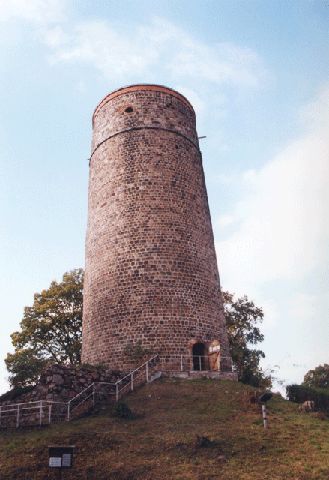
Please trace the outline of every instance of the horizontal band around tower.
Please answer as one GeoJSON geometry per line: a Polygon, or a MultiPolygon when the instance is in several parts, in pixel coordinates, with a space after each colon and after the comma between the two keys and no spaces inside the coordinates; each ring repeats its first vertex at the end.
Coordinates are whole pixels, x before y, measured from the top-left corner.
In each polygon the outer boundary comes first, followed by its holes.
{"type": "Polygon", "coordinates": [[[159,130],[171,133],[173,133],[183,138],[193,145],[201,156],[201,152],[197,143],[193,141],[193,140],[182,133],[176,130],[163,127],[153,126],[139,126],[137,127],[132,127],[128,129],[124,129],[113,134],[109,136],[103,140],[98,144],[96,146],[91,154],[90,158],[90,162],[94,154],[98,149],[101,146],[107,141],[114,137],[115,137],[123,133],[127,133],[132,131],[147,130],[159,130]]]}
{"type": "Polygon", "coordinates": [[[175,90],[165,86],[152,84],[135,84],[137,85],[132,85],[121,88],[110,93],[102,99],[95,109],[92,117],[93,121],[97,112],[107,103],[114,98],[129,93],[141,91],[152,91],[166,93],[171,95],[177,98],[195,113],[192,105],[187,98],[175,90]]]}

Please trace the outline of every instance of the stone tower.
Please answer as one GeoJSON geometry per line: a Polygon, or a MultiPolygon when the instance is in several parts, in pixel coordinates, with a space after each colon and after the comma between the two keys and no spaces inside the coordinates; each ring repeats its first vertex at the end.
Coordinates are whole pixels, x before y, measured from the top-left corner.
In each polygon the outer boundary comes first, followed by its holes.
{"type": "Polygon", "coordinates": [[[88,225],[86,243],[86,266],[84,296],[83,339],[82,362],[93,364],[104,363],[113,368],[127,368],[129,352],[136,347],[172,358],[183,355],[210,355],[220,349],[221,355],[220,370],[225,371],[232,369],[220,291],[219,277],[201,155],[199,148],[194,109],[184,96],[169,88],[157,85],[133,85],[112,92],[101,101],[93,114],[93,137],[90,164],[88,225]]]}

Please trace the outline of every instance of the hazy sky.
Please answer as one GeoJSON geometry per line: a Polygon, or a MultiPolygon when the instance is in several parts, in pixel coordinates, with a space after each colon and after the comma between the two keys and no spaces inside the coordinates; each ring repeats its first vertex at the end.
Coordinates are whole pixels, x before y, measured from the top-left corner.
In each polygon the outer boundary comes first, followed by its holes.
{"type": "MultiPolygon", "coordinates": [[[[262,346],[266,354],[264,368],[276,367],[278,377],[287,382],[300,382],[308,369],[329,361],[329,270],[329,84],[328,1],[143,0],[67,0],[0,0],[0,111],[1,171],[0,184],[1,226],[1,334],[0,359],[11,349],[10,333],[17,329],[25,306],[33,304],[33,293],[47,287],[53,278],[59,280],[65,271],[84,265],[84,242],[87,213],[88,158],[90,154],[91,116],[96,104],[111,90],[131,83],[160,83],[176,89],[186,95],[195,107],[199,134],[208,136],[201,143],[210,206],[223,288],[239,294],[246,294],[265,310],[263,329],[266,339],[262,346]]],[[[0,391],[7,388],[5,367],[1,360],[0,391]]]]}

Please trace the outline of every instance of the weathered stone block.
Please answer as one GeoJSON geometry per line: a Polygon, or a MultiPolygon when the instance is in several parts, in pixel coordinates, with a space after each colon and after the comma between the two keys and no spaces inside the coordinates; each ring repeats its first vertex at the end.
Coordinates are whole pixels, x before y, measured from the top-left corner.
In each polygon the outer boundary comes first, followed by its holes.
{"type": "Polygon", "coordinates": [[[64,383],[64,379],[63,376],[62,376],[58,374],[54,374],[52,377],[52,381],[56,386],[58,385],[62,385],[64,383]]]}

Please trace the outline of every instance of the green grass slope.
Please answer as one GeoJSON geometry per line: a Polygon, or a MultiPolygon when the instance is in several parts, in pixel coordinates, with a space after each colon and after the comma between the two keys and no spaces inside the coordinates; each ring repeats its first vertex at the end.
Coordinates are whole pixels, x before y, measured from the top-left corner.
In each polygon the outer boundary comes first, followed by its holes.
{"type": "Polygon", "coordinates": [[[262,425],[260,407],[249,403],[249,387],[229,381],[193,380],[166,379],[152,383],[127,396],[125,401],[136,415],[135,419],[129,420],[114,417],[110,407],[88,417],[71,422],[40,429],[0,432],[0,480],[39,480],[60,478],[58,473],[48,469],[48,444],[76,445],[75,461],[73,470],[63,472],[63,479],[128,480],[158,480],[162,479],[193,480],[221,479],[226,480],[277,480],[281,479],[302,480],[329,480],[329,421],[318,417],[314,414],[300,414],[296,405],[275,397],[269,403],[269,429],[265,432],[262,425]],[[196,439],[197,435],[209,438],[209,442],[196,439]]]}

